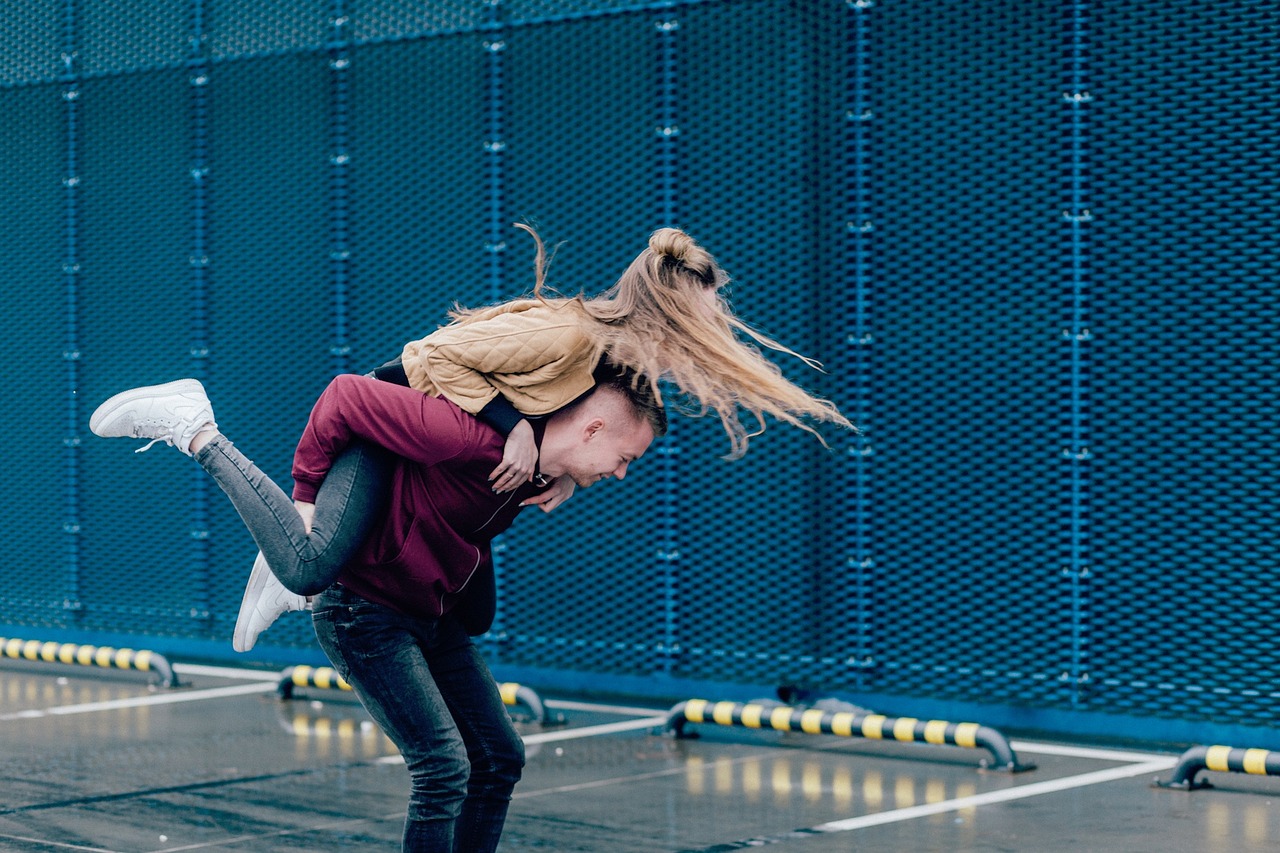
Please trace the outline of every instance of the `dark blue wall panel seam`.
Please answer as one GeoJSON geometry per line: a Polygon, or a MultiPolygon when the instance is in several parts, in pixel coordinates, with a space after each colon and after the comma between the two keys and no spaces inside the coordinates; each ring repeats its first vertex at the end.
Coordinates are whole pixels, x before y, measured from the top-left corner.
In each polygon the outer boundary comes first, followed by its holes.
{"type": "MultiPolygon", "coordinates": [[[[191,272],[191,367],[188,375],[201,380],[207,380],[209,354],[209,317],[207,304],[210,261],[208,243],[208,136],[207,89],[210,79],[206,56],[207,34],[205,30],[204,0],[192,0],[188,67],[191,99],[192,158],[190,172],[193,186],[192,203],[192,241],[189,261],[191,272]]],[[[209,481],[202,471],[192,471],[191,563],[189,570],[195,580],[190,615],[193,620],[209,620],[212,612],[213,586],[209,556],[209,481]]]]}
{"type": "MultiPolygon", "coordinates": [[[[681,653],[679,617],[679,579],[681,567],[679,545],[679,453],[678,424],[673,417],[667,436],[660,440],[656,448],[658,458],[657,531],[657,560],[663,588],[663,635],[657,650],[657,670],[670,675],[678,666],[681,653]]],[[[653,25],[656,41],[656,111],[655,120],[656,158],[655,162],[658,191],[658,219],[663,227],[677,227],[677,147],[679,132],[677,108],[678,80],[677,38],[680,26],[678,3],[668,3],[658,10],[653,25]]]]}
{"type": "MultiPolygon", "coordinates": [[[[861,430],[868,430],[871,345],[874,341],[868,326],[869,258],[872,230],[867,168],[868,134],[873,115],[867,90],[868,16],[873,5],[870,0],[851,0],[846,3],[846,105],[844,143],[844,290],[847,302],[847,363],[851,366],[844,376],[846,413],[861,430]]],[[[854,689],[864,689],[868,672],[875,665],[871,633],[873,556],[871,552],[869,487],[872,445],[866,432],[849,433],[847,440],[847,503],[845,512],[847,589],[852,595],[853,628],[847,660],[854,689]]]]}
{"type": "Polygon", "coordinates": [[[80,596],[80,511],[79,452],[81,427],[77,394],[79,380],[78,363],[80,358],[78,325],[80,266],[79,149],[78,106],[80,95],[80,80],[77,69],[79,24],[76,0],[66,0],[63,7],[62,46],[63,73],[59,78],[61,98],[64,104],[65,129],[64,220],[65,249],[62,268],[65,309],[65,341],[62,356],[66,367],[67,393],[66,413],[67,427],[63,438],[65,467],[64,472],[65,503],[63,529],[66,545],[66,571],[63,607],[73,621],[83,611],[80,596]]]}
{"type": "MultiPolygon", "coordinates": [[[[481,44],[486,59],[485,138],[482,148],[486,166],[487,221],[484,248],[487,257],[489,274],[488,295],[490,302],[497,303],[506,293],[506,243],[504,236],[507,226],[504,180],[505,150],[504,56],[507,47],[502,0],[487,0],[487,19],[483,28],[485,36],[481,44]]],[[[494,577],[496,606],[494,620],[486,637],[486,648],[495,662],[499,661],[508,638],[505,628],[505,602],[506,538],[500,534],[492,544],[491,555],[494,577]]]]}
{"type": "Polygon", "coordinates": [[[1087,253],[1085,229],[1093,217],[1087,206],[1085,127],[1087,107],[1093,100],[1087,89],[1086,60],[1089,20],[1085,0],[1068,0],[1065,60],[1066,87],[1061,100],[1069,116],[1069,207],[1061,214],[1070,234],[1070,325],[1062,333],[1070,352],[1070,441],[1062,453],[1069,467],[1070,491],[1070,528],[1069,565],[1061,571],[1068,580],[1071,605],[1071,647],[1070,668],[1060,678],[1068,689],[1073,707],[1088,704],[1089,674],[1087,660],[1087,596],[1090,573],[1085,530],[1088,505],[1088,468],[1091,457],[1086,436],[1087,346],[1092,337],[1086,323],[1087,253]]]}
{"type": "Polygon", "coordinates": [[[488,258],[489,276],[489,299],[495,302],[502,298],[504,288],[506,243],[504,236],[506,226],[504,210],[503,173],[506,145],[504,128],[503,77],[503,58],[507,47],[501,15],[501,0],[487,0],[490,18],[482,44],[487,60],[486,83],[486,138],[483,144],[486,165],[487,237],[484,247],[488,258]]]}
{"type": "Polygon", "coordinates": [[[349,372],[351,351],[349,336],[349,274],[351,254],[349,240],[349,179],[351,159],[348,129],[348,70],[351,63],[346,35],[350,21],[345,8],[345,0],[329,0],[329,40],[326,46],[329,89],[329,193],[328,197],[329,241],[329,261],[332,304],[332,341],[330,346],[332,373],[337,374],[349,372]]]}

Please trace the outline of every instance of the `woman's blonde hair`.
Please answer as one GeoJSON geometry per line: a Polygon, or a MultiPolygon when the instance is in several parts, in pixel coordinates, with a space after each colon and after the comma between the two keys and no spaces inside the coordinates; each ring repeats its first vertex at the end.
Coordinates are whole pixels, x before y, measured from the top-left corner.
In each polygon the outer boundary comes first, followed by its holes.
{"type": "MultiPolygon", "coordinates": [[[[610,363],[644,377],[661,400],[658,382],[670,381],[701,415],[714,410],[732,443],[729,458],[739,458],[746,452],[750,438],[765,431],[765,414],[819,435],[808,419],[855,428],[831,402],[813,396],[784,377],[779,367],[765,358],[759,347],[794,356],[817,370],[821,365],[753,329],[737,318],[719,293],[710,303],[702,293],[709,288],[718,291],[729,279],[710,254],[682,230],[665,227],[653,233],[648,244],[611,287],[595,297],[575,297],[597,323],[595,331],[610,363]],[[756,423],[750,429],[741,422],[739,410],[747,412],[756,423]],[[740,339],[740,334],[758,346],[740,339]]],[[[534,297],[549,302],[568,301],[544,296],[546,261],[545,245],[534,229],[518,223],[536,241],[534,297]]],[[[463,321],[470,312],[461,311],[454,314],[463,321]]]]}

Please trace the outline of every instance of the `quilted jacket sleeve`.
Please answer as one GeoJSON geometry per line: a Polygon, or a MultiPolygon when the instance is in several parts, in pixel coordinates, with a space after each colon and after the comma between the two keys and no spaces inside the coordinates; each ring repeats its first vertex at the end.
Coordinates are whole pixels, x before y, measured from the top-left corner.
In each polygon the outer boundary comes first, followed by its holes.
{"type": "Polygon", "coordinates": [[[590,372],[600,355],[579,314],[536,304],[522,309],[500,312],[465,323],[457,323],[441,328],[424,339],[406,344],[403,355],[404,369],[412,387],[427,393],[437,393],[472,414],[477,414],[500,394],[526,415],[548,414],[591,388],[590,372]]]}

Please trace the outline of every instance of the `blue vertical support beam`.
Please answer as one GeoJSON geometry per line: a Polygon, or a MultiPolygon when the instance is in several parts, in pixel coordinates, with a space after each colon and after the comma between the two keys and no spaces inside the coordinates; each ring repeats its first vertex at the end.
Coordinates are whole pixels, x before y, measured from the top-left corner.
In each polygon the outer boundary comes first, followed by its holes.
{"type": "Polygon", "coordinates": [[[328,35],[326,43],[329,89],[329,136],[330,158],[328,206],[329,218],[329,260],[332,301],[332,340],[330,348],[332,372],[338,374],[349,372],[351,351],[349,335],[349,276],[351,255],[349,236],[349,170],[351,159],[348,128],[348,100],[350,59],[348,33],[350,22],[345,0],[330,0],[328,11],[328,35]]]}
{"type": "Polygon", "coordinates": [[[503,239],[504,227],[504,153],[506,149],[504,126],[504,98],[503,59],[507,45],[503,25],[501,0],[486,0],[488,11],[487,20],[484,26],[485,38],[482,45],[487,57],[486,118],[486,137],[483,148],[486,164],[487,231],[485,247],[489,262],[489,297],[494,303],[502,299],[505,285],[505,255],[507,247],[503,239]]]}
{"type": "MultiPolygon", "coordinates": [[[[680,553],[679,548],[679,477],[678,458],[680,449],[676,419],[672,419],[668,433],[655,448],[658,456],[658,542],[657,555],[663,580],[663,634],[657,649],[659,671],[670,676],[677,668],[681,654],[679,614],[680,553]]],[[[656,161],[658,192],[658,220],[663,227],[675,227],[677,222],[677,142],[680,133],[677,114],[678,72],[677,38],[680,26],[675,2],[660,9],[653,25],[657,41],[656,161]]]]}
{"type": "Polygon", "coordinates": [[[845,289],[847,296],[847,381],[851,384],[846,395],[850,419],[860,428],[848,436],[850,511],[847,515],[846,562],[851,578],[846,587],[853,593],[853,633],[848,661],[855,689],[865,689],[868,672],[875,666],[871,637],[871,625],[874,561],[870,546],[869,485],[872,446],[868,437],[870,364],[873,337],[868,324],[870,243],[873,230],[867,176],[868,137],[873,116],[868,90],[868,17],[873,4],[870,0],[846,0],[847,52],[845,134],[845,223],[844,227],[845,289]]]}
{"type": "MultiPolygon", "coordinates": [[[[186,64],[191,95],[190,110],[192,141],[190,175],[192,183],[192,238],[189,260],[191,275],[191,335],[189,375],[202,381],[207,379],[207,367],[210,354],[208,309],[207,305],[210,265],[208,238],[208,178],[207,89],[210,79],[205,22],[205,0],[192,0],[188,57],[186,64]]],[[[190,611],[192,620],[206,621],[211,618],[212,585],[209,555],[208,477],[198,469],[192,472],[192,502],[190,571],[196,581],[193,585],[195,592],[190,611]]]]}
{"type": "Polygon", "coordinates": [[[1086,637],[1088,613],[1088,585],[1091,574],[1087,549],[1088,468],[1091,460],[1087,437],[1088,345],[1092,338],[1087,322],[1087,227],[1093,218],[1087,203],[1087,109],[1092,100],[1086,80],[1089,21],[1085,0],[1067,0],[1064,40],[1065,89],[1061,103],[1067,112],[1069,145],[1068,204],[1061,217],[1069,232],[1070,305],[1068,325],[1061,333],[1069,348],[1070,390],[1069,445],[1062,451],[1069,470],[1070,496],[1070,526],[1069,561],[1062,571],[1069,584],[1072,624],[1070,665],[1060,678],[1069,691],[1073,706],[1086,704],[1089,679],[1086,637]]]}
{"type": "Polygon", "coordinates": [[[78,17],[76,0],[65,0],[63,7],[61,68],[59,91],[64,105],[65,129],[65,165],[63,182],[65,243],[62,269],[65,313],[63,357],[67,379],[66,428],[63,439],[65,496],[63,530],[66,544],[66,573],[63,594],[63,608],[73,625],[81,612],[79,565],[79,472],[78,459],[81,427],[77,400],[79,348],[78,337],[78,290],[81,271],[79,245],[79,160],[78,103],[80,96],[80,81],[78,67],[78,17]]]}
{"type": "MultiPolygon", "coordinates": [[[[482,148],[486,164],[486,183],[487,213],[485,249],[488,261],[488,294],[490,302],[497,302],[504,298],[506,285],[506,245],[503,236],[506,221],[504,185],[504,154],[506,147],[504,120],[504,57],[507,45],[504,30],[502,0],[485,0],[488,6],[482,45],[486,59],[486,136],[482,148]]],[[[498,660],[507,639],[504,616],[505,538],[501,535],[494,541],[491,552],[494,575],[496,606],[494,620],[486,637],[486,646],[493,660],[498,660]]]]}
{"type": "Polygon", "coordinates": [[[677,122],[677,35],[680,26],[674,3],[663,9],[653,25],[657,33],[658,49],[657,135],[657,172],[659,188],[659,221],[663,227],[675,227],[677,214],[676,183],[676,142],[680,132],[677,122]]]}

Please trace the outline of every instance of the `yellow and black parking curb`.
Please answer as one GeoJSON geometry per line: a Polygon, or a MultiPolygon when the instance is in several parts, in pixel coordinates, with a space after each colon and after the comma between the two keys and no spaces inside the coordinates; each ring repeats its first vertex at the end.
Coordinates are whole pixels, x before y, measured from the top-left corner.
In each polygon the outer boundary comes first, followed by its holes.
{"type": "MultiPolygon", "coordinates": [[[[296,687],[352,691],[351,687],[334,668],[299,665],[287,668],[281,674],[276,692],[282,700],[290,700],[296,687]]],[[[543,725],[556,725],[565,723],[563,715],[550,713],[537,693],[530,688],[516,683],[507,682],[498,684],[500,694],[505,705],[514,706],[522,704],[527,707],[532,718],[543,725]]]]}
{"type": "Polygon", "coordinates": [[[0,638],[0,653],[10,659],[133,670],[147,673],[162,687],[178,687],[179,683],[172,666],[165,657],[153,651],[69,643],[50,642],[12,638],[0,638]]]}
{"type": "Polygon", "coordinates": [[[276,692],[283,701],[293,698],[294,687],[343,690],[352,691],[351,686],[331,667],[315,667],[299,665],[287,668],[281,674],[276,692]]]}
{"type": "Polygon", "coordinates": [[[1168,781],[1154,780],[1157,787],[1193,790],[1213,787],[1207,780],[1196,781],[1197,774],[1203,770],[1223,772],[1237,772],[1255,775],[1280,776],[1280,752],[1263,749],[1245,749],[1222,745],[1201,745],[1185,750],[1174,769],[1172,777],[1168,781]]]}
{"type": "Polygon", "coordinates": [[[780,731],[882,739],[986,749],[991,753],[991,759],[982,761],[983,768],[1013,772],[1033,770],[1036,764],[1019,762],[1007,739],[996,730],[976,723],[955,723],[939,720],[923,720],[907,717],[895,718],[877,714],[851,711],[840,712],[763,703],[712,702],[700,699],[691,699],[673,706],[665,726],[679,737],[697,736],[684,732],[686,723],[703,723],[759,729],[768,728],[780,731]]]}

